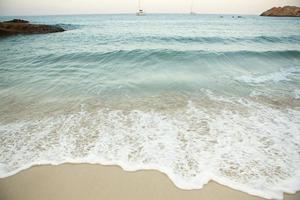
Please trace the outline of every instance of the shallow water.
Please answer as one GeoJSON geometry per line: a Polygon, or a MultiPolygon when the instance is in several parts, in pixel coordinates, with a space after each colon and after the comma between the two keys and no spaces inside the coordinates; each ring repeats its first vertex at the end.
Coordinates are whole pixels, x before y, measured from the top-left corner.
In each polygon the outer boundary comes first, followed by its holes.
{"type": "Polygon", "coordinates": [[[82,163],[117,164],[127,170],[156,169],[166,173],[178,187],[185,189],[200,188],[211,179],[236,189],[266,198],[282,198],[282,192],[294,192],[300,189],[300,50],[300,21],[295,18],[269,18],[253,16],[244,16],[238,19],[227,16],[221,18],[217,15],[148,15],[144,17],[137,17],[133,15],[82,15],[70,16],[22,17],[36,23],[57,24],[69,30],[62,33],[7,37],[0,40],[0,177],[10,176],[35,164],[58,164],[67,162],[82,163]]]}

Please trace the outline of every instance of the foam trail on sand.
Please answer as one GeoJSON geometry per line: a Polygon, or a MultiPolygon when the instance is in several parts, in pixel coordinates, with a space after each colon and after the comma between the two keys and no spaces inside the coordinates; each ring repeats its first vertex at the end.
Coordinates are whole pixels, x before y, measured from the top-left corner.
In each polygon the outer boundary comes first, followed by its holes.
{"type": "Polygon", "coordinates": [[[167,174],[177,186],[183,189],[195,189],[200,188],[210,180],[214,180],[220,183],[245,192],[267,198],[283,199],[283,192],[294,192],[299,189],[300,141],[300,111],[289,109],[278,109],[245,99],[228,99],[223,102],[224,97],[215,97],[208,100],[217,107],[203,107],[200,102],[189,101],[185,107],[171,112],[132,110],[123,110],[99,109],[94,112],[86,111],[83,107],[80,112],[64,115],[43,118],[39,120],[22,121],[0,125],[0,161],[0,177],[7,177],[31,166],[43,164],[81,163],[116,164],[127,170],[156,169],[167,174]]]}

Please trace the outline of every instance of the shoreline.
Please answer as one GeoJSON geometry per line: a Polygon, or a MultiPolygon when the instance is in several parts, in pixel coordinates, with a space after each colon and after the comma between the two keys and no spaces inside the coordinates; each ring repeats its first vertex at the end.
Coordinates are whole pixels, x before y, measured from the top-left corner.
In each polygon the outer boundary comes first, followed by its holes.
{"type": "MultiPolygon", "coordinates": [[[[171,180],[164,173],[154,170],[142,170],[134,172],[124,171],[120,166],[108,166],[96,164],[63,164],[55,166],[50,165],[34,166],[20,172],[15,175],[0,179],[0,200],[33,200],[45,197],[50,200],[71,199],[143,199],[197,199],[201,198],[213,200],[221,199],[244,200],[262,200],[262,198],[244,193],[219,184],[212,180],[201,189],[191,190],[184,190],[177,188],[171,180]]],[[[284,200],[295,200],[300,199],[300,191],[295,194],[284,194],[284,200]]]]}

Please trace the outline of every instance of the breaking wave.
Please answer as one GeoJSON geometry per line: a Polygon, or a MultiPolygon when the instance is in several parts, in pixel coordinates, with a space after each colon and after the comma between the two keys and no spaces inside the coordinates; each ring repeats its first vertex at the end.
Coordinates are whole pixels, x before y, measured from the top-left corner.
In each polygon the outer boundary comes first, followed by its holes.
{"type": "Polygon", "coordinates": [[[256,75],[242,76],[236,79],[239,81],[252,84],[256,84],[268,82],[274,82],[287,81],[291,81],[291,79],[290,78],[300,73],[300,68],[294,67],[289,68],[281,69],[280,71],[267,74],[263,75],[255,74],[256,75]]]}

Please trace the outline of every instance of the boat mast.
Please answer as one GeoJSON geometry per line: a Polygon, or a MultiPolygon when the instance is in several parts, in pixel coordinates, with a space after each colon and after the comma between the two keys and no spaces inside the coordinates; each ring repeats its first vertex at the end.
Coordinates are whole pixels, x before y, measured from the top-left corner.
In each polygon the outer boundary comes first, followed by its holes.
{"type": "Polygon", "coordinates": [[[190,11],[191,14],[194,14],[193,9],[194,11],[194,0],[191,0],[191,4],[190,11]]]}
{"type": "Polygon", "coordinates": [[[141,1],[139,0],[138,3],[138,9],[140,12],[141,8],[141,1]]]}

